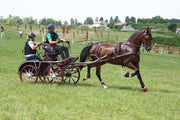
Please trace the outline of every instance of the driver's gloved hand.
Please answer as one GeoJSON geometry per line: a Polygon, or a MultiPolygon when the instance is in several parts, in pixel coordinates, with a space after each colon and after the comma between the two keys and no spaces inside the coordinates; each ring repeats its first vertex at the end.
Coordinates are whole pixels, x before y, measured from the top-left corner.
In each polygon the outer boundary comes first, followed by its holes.
{"type": "Polygon", "coordinates": [[[70,44],[69,40],[68,42],[67,40],[66,43],[70,44]]]}
{"type": "Polygon", "coordinates": [[[58,43],[64,42],[63,41],[63,40],[59,40],[58,43]]]}

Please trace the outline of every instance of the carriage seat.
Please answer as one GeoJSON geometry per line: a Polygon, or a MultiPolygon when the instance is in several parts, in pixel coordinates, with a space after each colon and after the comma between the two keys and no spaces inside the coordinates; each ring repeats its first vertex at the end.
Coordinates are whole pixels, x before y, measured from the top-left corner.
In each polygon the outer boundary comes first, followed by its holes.
{"type": "Polygon", "coordinates": [[[47,43],[43,43],[43,48],[45,52],[44,51],[45,57],[44,55],[45,59],[46,60],[57,61],[58,60],[57,57],[58,56],[55,51],[51,45],[47,43]]]}

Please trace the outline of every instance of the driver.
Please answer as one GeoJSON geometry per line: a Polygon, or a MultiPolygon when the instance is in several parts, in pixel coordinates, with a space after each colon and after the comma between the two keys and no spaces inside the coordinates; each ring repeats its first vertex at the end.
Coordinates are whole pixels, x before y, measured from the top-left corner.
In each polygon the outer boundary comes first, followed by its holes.
{"type": "Polygon", "coordinates": [[[28,60],[40,60],[40,59],[36,54],[36,48],[42,44],[41,42],[34,43],[35,37],[36,35],[32,32],[28,34],[29,39],[26,41],[24,49],[25,51],[25,59],[28,60]]]}
{"type": "Polygon", "coordinates": [[[69,41],[65,40],[60,37],[59,37],[58,33],[54,32],[55,27],[54,24],[50,24],[47,26],[49,31],[48,32],[46,36],[46,43],[49,43],[53,48],[57,54],[61,55],[62,60],[63,60],[69,57],[69,52],[67,48],[67,47],[55,45],[60,42],[65,42],[69,44],[69,41]]]}

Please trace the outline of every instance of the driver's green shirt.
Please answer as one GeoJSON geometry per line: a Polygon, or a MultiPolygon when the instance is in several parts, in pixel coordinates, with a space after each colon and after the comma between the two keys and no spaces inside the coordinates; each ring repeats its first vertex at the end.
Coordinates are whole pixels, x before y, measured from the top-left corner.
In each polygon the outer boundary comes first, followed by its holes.
{"type": "MultiPolygon", "coordinates": [[[[51,34],[49,32],[46,36],[48,40],[52,39],[51,34]]],[[[54,33],[56,33],[58,38],[59,38],[59,34],[56,32],[54,33]]]]}

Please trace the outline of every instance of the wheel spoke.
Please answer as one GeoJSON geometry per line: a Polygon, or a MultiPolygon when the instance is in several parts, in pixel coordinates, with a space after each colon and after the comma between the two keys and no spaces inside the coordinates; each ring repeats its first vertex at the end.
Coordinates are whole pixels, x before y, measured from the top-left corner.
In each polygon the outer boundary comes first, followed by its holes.
{"type": "Polygon", "coordinates": [[[57,69],[56,67],[55,72],[58,72],[58,68],[57,69]]]}
{"type": "Polygon", "coordinates": [[[78,78],[78,76],[72,75],[73,77],[78,78]]]}
{"type": "Polygon", "coordinates": [[[51,67],[52,71],[54,72],[55,71],[52,65],[51,67]]]}
{"type": "Polygon", "coordinates": [[[50,74],[52,73],[48,70],[46,71],[50,74]]]}
{"type": "Polygon", "coordinates": [[[24,70],[27,74],[27,70],[25,69],[24,70]]]}
{"type": "Polygon", "coordinates": [[[67,77],[63,80],[66,81],[68,77],[67,77]]]}
{"type": "Polygon", "coordinates": [[[32,77],[32,78],[35,82],[36,78],[36,77],[32,77]]]}
{"type": "Polygon", "coordinates": [[[27,76],[27,74],[25,73],[23,73],[20,75],[27,76]]]}
{"type": "Polygon", "coordinates": [[[73,71],[75,72],[70,72],[73,74],[79,72],[77,71],[73,71]]]}
{"type": "Polygon", "coordinates": [[[75,84],[75,82],[74,79],[71,77],[71,78],[75,84]]]}
{"type": "Polygon", "coordinates": [[[31,73],[33,73],[35,70],[36,69],[31,69],[31,73]]]}
{"type": "Polygon", "coordinates": [[[36,76],[38,74],[36,73],[32,74],[36,76]]]}

